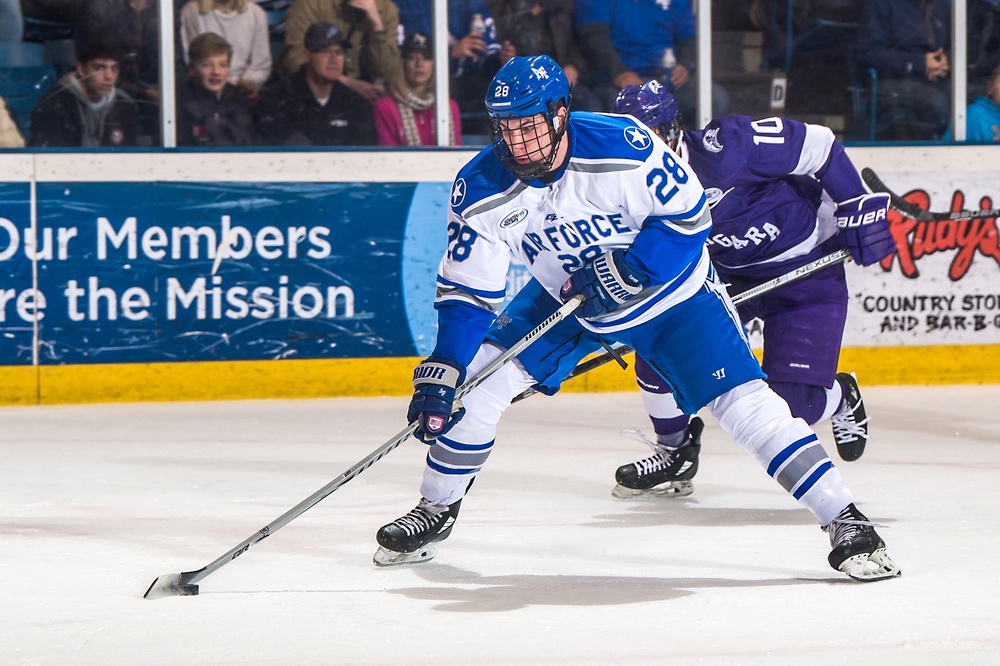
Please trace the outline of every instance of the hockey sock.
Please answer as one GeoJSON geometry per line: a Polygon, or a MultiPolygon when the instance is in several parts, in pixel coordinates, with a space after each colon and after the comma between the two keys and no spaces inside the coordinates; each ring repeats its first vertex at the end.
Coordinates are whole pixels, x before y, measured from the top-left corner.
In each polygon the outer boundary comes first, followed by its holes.
{"type": "Polygon", "coordinates": [[[709,408],[715,418],[739,446],[748,452],[794,498],[813,513],[820,525],[827,525],[853,500],[839,473],[810,427],[801,419],[793,417],[786,403],[761,380],[754,380],[729,391],[710,403],[709,408]]]}
{"type": "Polygon", "coordinates": [[[820,419],[822,421],[828,419],[841,410],[846,404],[846,396],[843,387],[839,381],[835,380],[832,388],[825,389],[827,398],[826,407],[820,419]]]}
{"type": "Polygon", "coordinates": [[[657,438],[658,444],[667,448],[677,448],[686,441],[689,417],[680,410],[671,391],[662,378],[639,357],[636,358],[635,366],[637,382],[644,405],[653,425],[657,438]]]}
{"type": "MultiPolygon", "coordinates": [[[[497,423],[513,398],[536,382],[515,363],[507,363],[462,399],[467,414],[446,435],[438,438],[428,451],[426,465],[420,490],[422,497],[439,506],[447,506],[462,498],[472,480],[486,462],[494,444],[497,423]]],[[[492,344],[484,344],[469,367],[468,373],[471,377],[503,352],[492,344]]]]}

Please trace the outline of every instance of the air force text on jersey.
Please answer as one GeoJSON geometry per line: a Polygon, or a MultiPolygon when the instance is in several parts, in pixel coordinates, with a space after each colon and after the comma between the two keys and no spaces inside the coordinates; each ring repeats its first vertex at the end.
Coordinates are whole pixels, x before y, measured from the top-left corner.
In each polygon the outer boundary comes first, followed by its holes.
{"type": "Polygon", "coordinates": [[[652,140],[650,130],[630,117],[576,112],[569,121],[584,131],[568,132],[569,156],[550,183],[518,180],[495,159],[490,148],[483,151],[460,171],[452,189],[449,214],[449,249],[439,268],[437,303],[459,300],[495,310],[504,300],[507,270],[513,256],[523,263],[555,299],[570,273],[593,261],[608,250],[630,246],[640,262],[645,257],[640,243],[633,244],[640,231],[654,224],[665,234],[655,253],[657,265],[644,266],[655,284],[621,309],[583,322],[584,327],[597,332],[620,330],[649,320],[690,296],[702,286],[710,266],[705,241],[712,222],[703,189],[695,174],[664,143],[652,140]],[[645,177],[634,177],[637,170],[645,177]]]}

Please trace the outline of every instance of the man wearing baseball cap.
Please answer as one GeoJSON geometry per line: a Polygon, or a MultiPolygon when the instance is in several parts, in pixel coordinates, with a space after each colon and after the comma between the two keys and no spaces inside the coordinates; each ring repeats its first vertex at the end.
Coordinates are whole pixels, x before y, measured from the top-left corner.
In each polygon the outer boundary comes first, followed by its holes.
{"type": "Polygon", "coordinates": [[[352,46],[337,26],[327,22],[317,22],[310,26],[303,36],[304,62],[296,73],[269,88],[260,105],[259,116],[261,129],[271,145],[301,145],[324,146],[349,145],[377,145],[370,103],[345,83],[344,65],[347,51],[352,46]]]}
{"type": "Polygon", "coordinates": [[[342,81],[373,102],[382,94],[382,85],[391,79],[400,66],[400,55],[396,40],[399,23],[399,12],[393,0],[295,0],[286,12],[285,50],[281,59],[281,65],[289,73],[295,72],[305,62],[305,33],[316,23],[334,24],[351,46],[344,65],[345,77],[342,81]]]}

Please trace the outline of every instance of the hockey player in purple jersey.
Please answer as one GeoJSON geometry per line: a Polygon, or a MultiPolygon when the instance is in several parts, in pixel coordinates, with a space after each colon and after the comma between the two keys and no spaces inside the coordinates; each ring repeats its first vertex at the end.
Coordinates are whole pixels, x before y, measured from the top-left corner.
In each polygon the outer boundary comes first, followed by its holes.
{"type": "Polygon", "coordinates": [[[439,325],[435,349],[414,371],[414,393],[406,416],[419,438],[429,444],[419,503],[412,511],[377,530],[376,565],[427,561],[453,529],[464,496],[493,448],[499,419],[514,397],[533,385],[552,393],[580,357],[601,348],[602,339],[631,345],[660,376],[669,377],[679,407],[688,414],[706,406],[730,436],[819,521],[831,538],[830,566],[860,581],[880,580],[900,574],[873,526],[854,505],[852,495],[807,423],[792,416],[786,403],[767,386],[726,291],[710,263],[706,243],[711,231],[711,216],[703,187],[688,165],[644,126],[629,117],[569,111],[569,87],[564,73],[549,56],[512,58],[496,75],[487,95],[492,147],[483,150],[460,171],[451,190],[448,250],[439,267],[436,307],[439,325]],[[577,310],[463,397],[461,406],[454,401],[457,386],[577,294],[586,298],[577,310]],[[504,298],[507,271],[512,257],[524,262],[534,278],[496,320],[495,309],[504,298]]]}
{"type": "MultiPolygon", "coordinates": [[[[717,272],[736,294],[844,247],[859,265],[873,265],[896,250],[887,219],[889,195],[869,193],[843,148],[829,129],[778,117],[755,121],[740,115],[713,120],[702,131],[684,132],[674,97],[655,80],[621,90],[614,111],[637,117],[688,161],[705,186],[713,213],[713,229],[707,244],[717,272]]],[[[836,372],[849,299],[843,264],[836,264],[740,305],[739,312],[744,323],[759,317],[764,323],[764,368],[769,386],[786,400],[794,415],[813,425],[830,417],[839,454],[846,461],[858,460],[866,447],[868,418],[854,375],[836,372]]],[[[685,496],[691,493],[703,425],[697,416],[691,419],[678,408],[668,385],[640,356],[636,358],[636,376],[657,437],[651,457],[618,468],[614,493],[618,498],[645,495],[685,496]]]]}

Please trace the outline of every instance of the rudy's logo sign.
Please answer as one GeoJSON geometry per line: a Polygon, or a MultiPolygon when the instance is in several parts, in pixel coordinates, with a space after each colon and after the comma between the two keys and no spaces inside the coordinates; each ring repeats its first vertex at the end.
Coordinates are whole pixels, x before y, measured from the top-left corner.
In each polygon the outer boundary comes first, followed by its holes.
{"type": "MultiPolygon", "coordinates": [[[[920,258],[942,252],[957,251],[948,271],[949,280],[956,281],[962,279],[968,272],[977,253],[1000,264],[1000,239],[995,218],[918,222],[890,208],[888,218],[897,247],[896,253],[879,262],[883,268],[890,270],[896,257],[903,275],[909,278],[920,277],[916,262],[920,258]]],[[[926,210],[930,210],[930,197],[925,191],[916,190],[904,195],[906,200],[926,210]]],[[[955,211],[969,209],[964,192],[957,190],[952,197],[950,210],[955,211]]],[[[990,197],[981,197],[979,209],[989,210],[995,205],[990,197]]]]}

